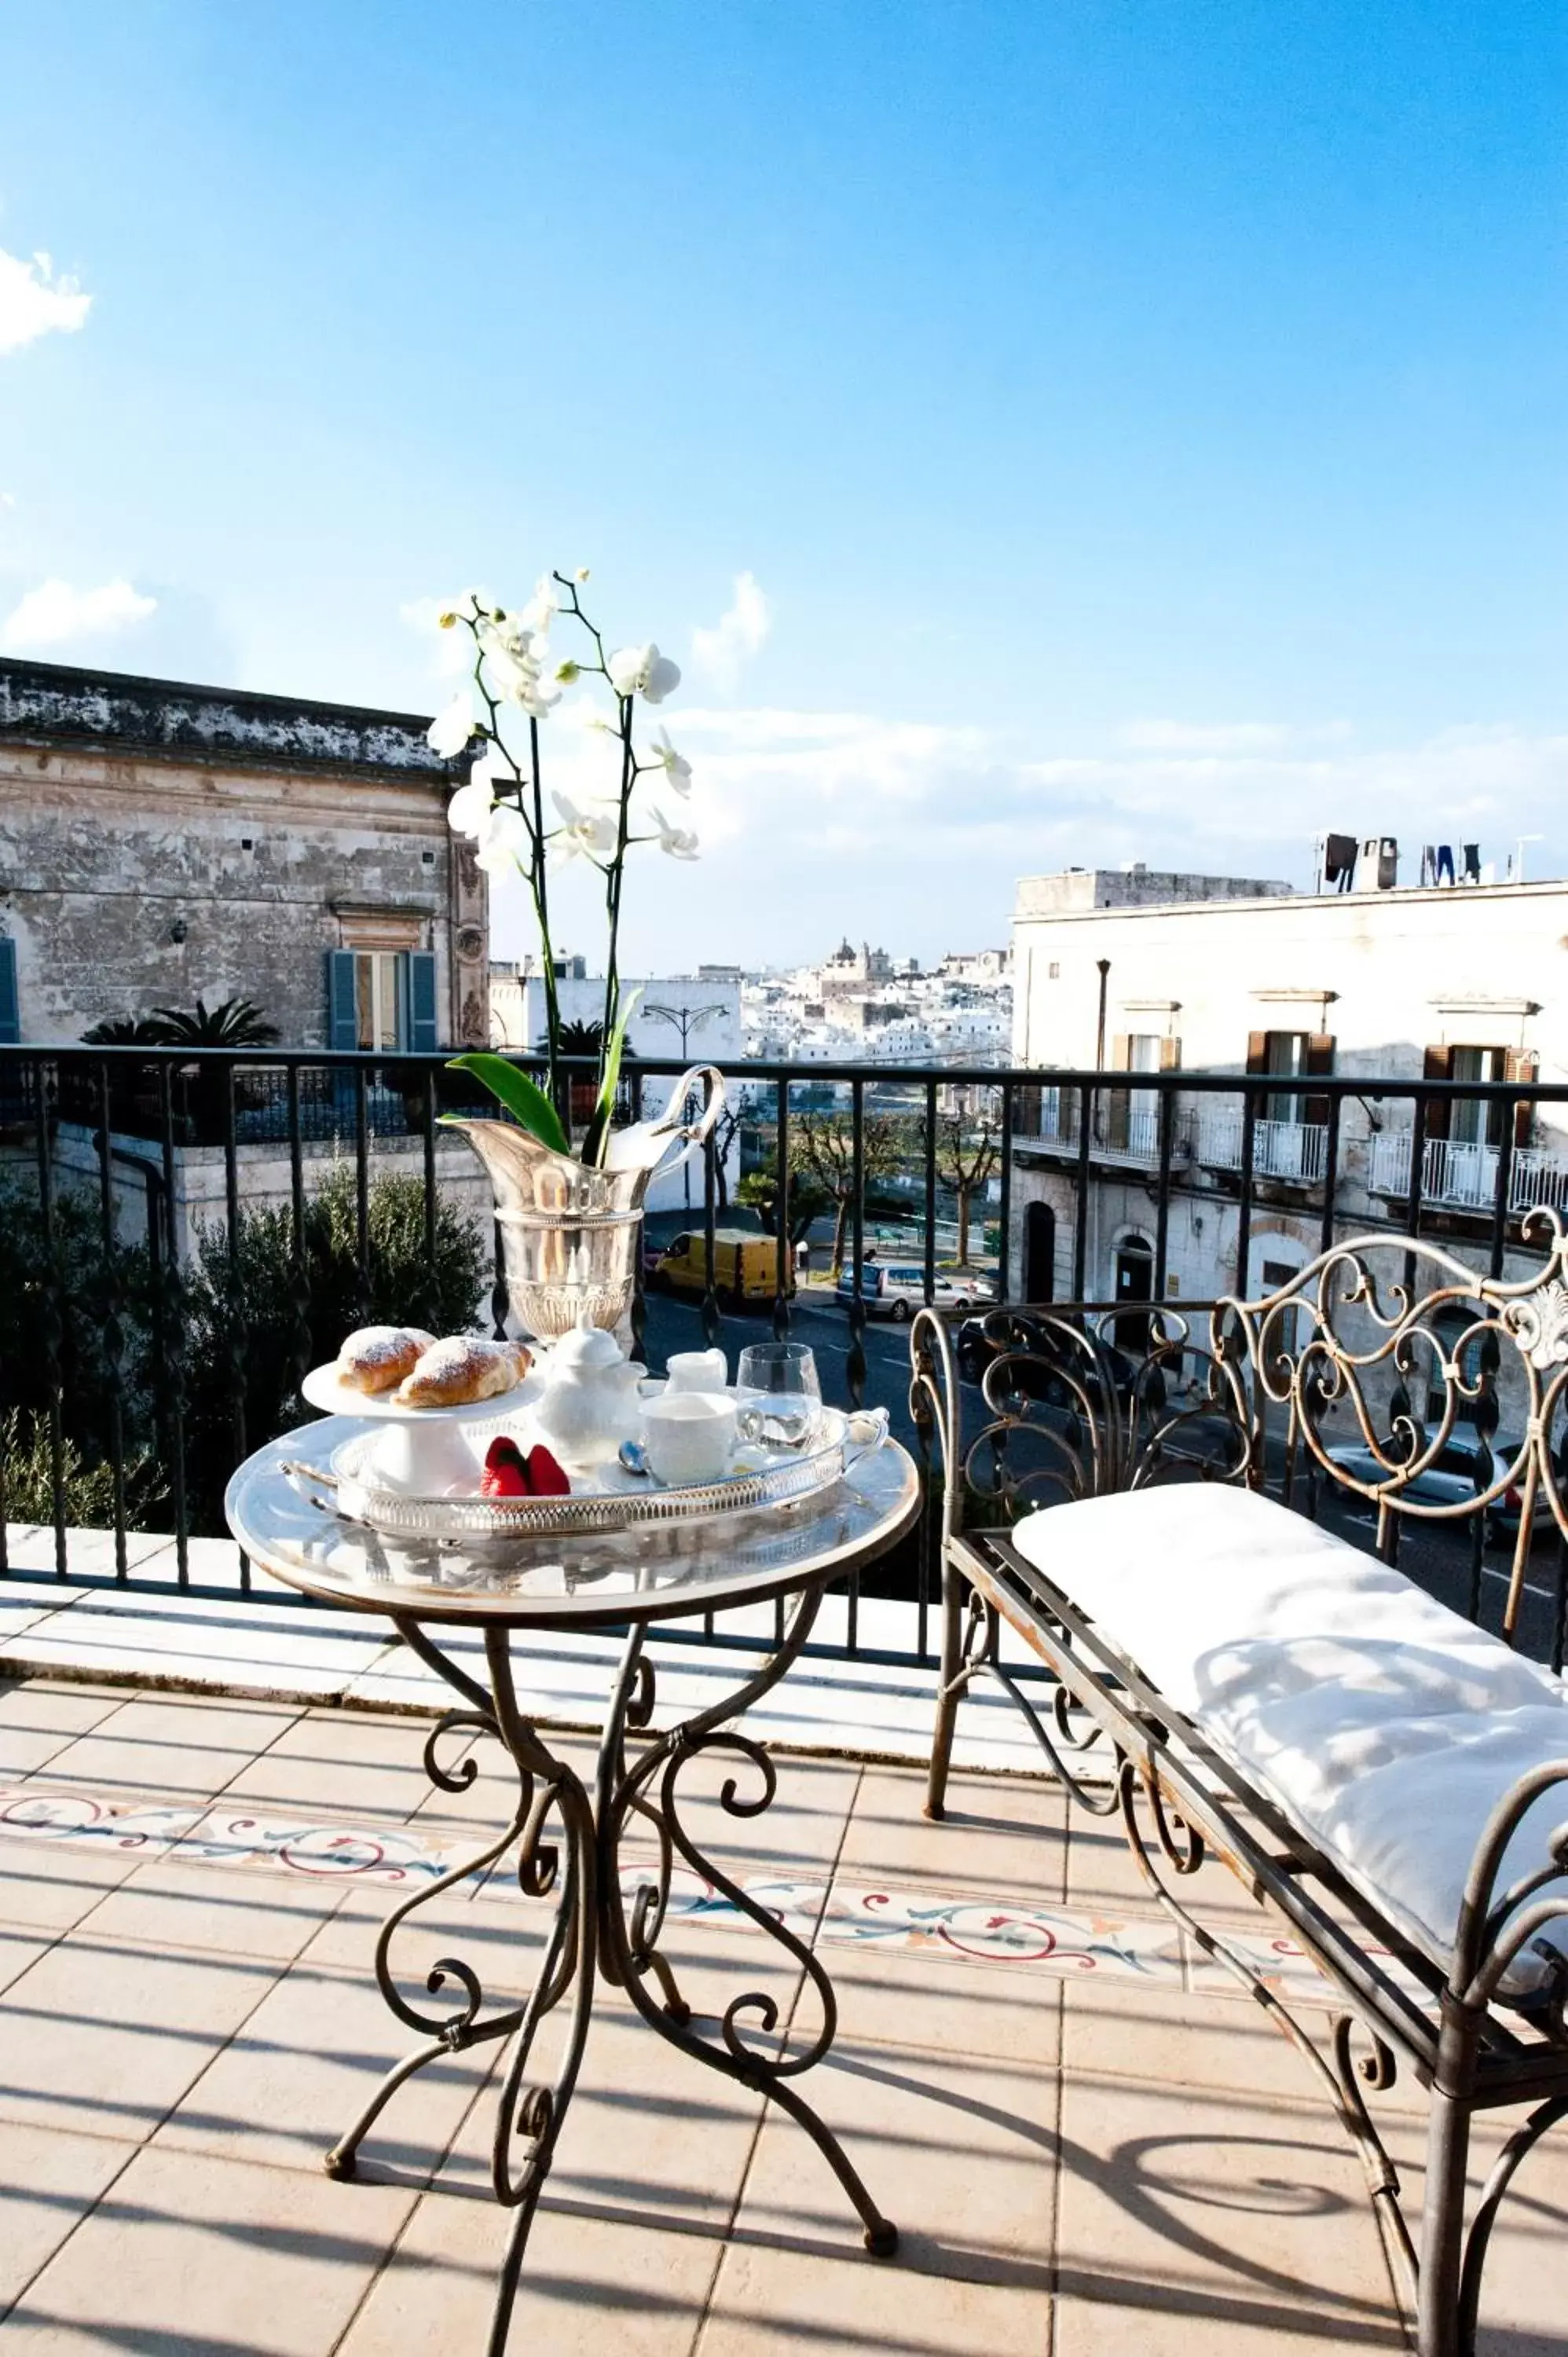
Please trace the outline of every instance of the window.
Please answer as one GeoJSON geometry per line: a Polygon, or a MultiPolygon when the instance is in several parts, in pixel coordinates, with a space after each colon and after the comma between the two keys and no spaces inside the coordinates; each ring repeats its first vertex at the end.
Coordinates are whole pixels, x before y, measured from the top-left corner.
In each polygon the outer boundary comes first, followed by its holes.
{"type": "MultiPolygon", "coordinates": [[[[1285,1030],[1250,1034],[1247,1067],[1249,1072],[1285,1078],[1326,1076],[1334,1071],[1334,1038],[1285,1030]]],[[[1326,1126],[1327,1099],[1281,1090],[1257,1093],[1256,1118],[1287,1126],[1326,1126]]]]}
{"type": "Polygon", "coordinates": [[[438,1045],[435,958],[432,951],[364,947],[338,949],[328,952],[328,1042],[334,1050],[434,1052],[438,1045]]]}
{"type": "Polygon", "coordinates": [[[1050,962],[1047,967],[1047,978],[1054,981],[1059,979],[1060,972],[1059,962],[1050,962]]]}
{"type": "MultiPolygon", "coordinates": [[[[1449,1135],[1455,1143],[1496,1146],[1501,1143],[1504,1112],[1501,1100],[1459,1100],[1451,1103],[1449,1135]]],[[[1507,1050],[1493,1048],[1456,1047],[1452,1050],[1451,1071],[1454,1081],[1487,1083],[1506,1079],[1507,1050]]]]}
{"type": "MultiPolygon", "coordinates": [[[[1507,1099],[1454,1099],[1427,1102],[1424,1132],[1429,1141],[1446,1141],[1446,1178],[1486,1192],[1490,1157],[1501,1146],[1510,1114],[1507,1099]]],[[[1423,1078],[1486,1084],[1510,1081],[1531,1082],[1537,1077],[1540,1063],[1535,1053],[1496,1047],[1458,1044],[1428,1048],[1423,1058],[1423,1078]]],[[[1513,1109],[1515,1145],[1530,1143],[1531,1107],[1522,1103],[1513,1109]]]]}
{"type": "Polygon", "coordinates": [[[354,1045],[362,1049],[397,1050],[403,1044],[402,954],[386,952],[358,952],[354,953],[357,1034],[354,1045]]]}
{"type": "MultiPolygon", "coordinates": [[[[1153,1159],[1158,1153],[1159,1098],[1155,1092],[1115,1090],[1108,1096],[1106,1114],[1106,1141],[1113,1149],[1153,1159]]],[[[1153,1073],[1175,1068],[1179,1062],[1179,1043],[1157,1034],[1119,1034],[1112,1041],[1112,1068],[1121,1071],[1153,1073]]]]}

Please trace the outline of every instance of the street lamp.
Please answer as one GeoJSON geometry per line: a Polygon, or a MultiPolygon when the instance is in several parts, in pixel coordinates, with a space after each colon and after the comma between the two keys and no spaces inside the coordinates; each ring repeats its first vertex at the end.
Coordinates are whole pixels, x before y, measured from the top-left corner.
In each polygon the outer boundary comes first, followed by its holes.
{"type": "MultiPolygon", "coordinates": [[[[728,1012],[726,1002],[717,1002],[698,1007],[676,1006],[644,1002],[639,1011],[642,1018],[667,1023],[679,1031],[682,1063],[686,1060],[690,1035],[709,1019],[728,1012]]],[[[689,1157],[683,1163],[684,1208],[689,1214],[692,1208],[691,1185],[691,1161],[689,1157]]]]}

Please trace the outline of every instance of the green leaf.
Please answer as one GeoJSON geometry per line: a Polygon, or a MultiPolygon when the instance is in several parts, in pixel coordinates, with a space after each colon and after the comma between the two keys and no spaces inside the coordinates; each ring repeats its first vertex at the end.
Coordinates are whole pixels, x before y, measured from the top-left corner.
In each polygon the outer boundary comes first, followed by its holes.
{"type": "Polygon", "coordinates": [[[553,1102],[529,1076],[499,1054],[477,1051],[450,1060],[446,1069],[471,1072],[523,1127],[556,1153],[570,1155],[570,1143],[553,1102]]]}
{"type": "Polygon", "coordinates": [[[623,1000],[618,998],[615,1021],[604,1052],[603,1076],[595,1111],[585,1142],[583,1158],[587,1167],[598,1167],[609,1135],[619,1074],[628,1024],[640,993],[640,985],[623,1000]]]}

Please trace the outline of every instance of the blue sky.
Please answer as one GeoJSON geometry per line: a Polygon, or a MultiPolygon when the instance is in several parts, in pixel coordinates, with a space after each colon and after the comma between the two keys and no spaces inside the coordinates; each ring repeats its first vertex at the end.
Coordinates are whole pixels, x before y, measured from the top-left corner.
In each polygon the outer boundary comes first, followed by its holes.
{"type": "MultiPolygon", "coordinates": [[[[1568,545],[1568,14],[1560,5],[1171,0],[749,0],[446,3],[10,0],[0,17],[0,650],[432,711],[448,692],[421,602],[476,582],[521,599],[543,565],[587,565],[612,640],[655,637],[688,675],[661,717],[695,766],[702,864],[651,861],[628,888],[628,948],[638,963],[807,956],[846,931],[924,954],[1003,938],[1017,873],[1128,858],[1306,880],[1317,829],[1479,838],[1499,863],[1524,833],[1534,874],[1568,869],[1564,547],[1568,545]]],[[[525,945],[519,912],[500,894],[499,945],[525,945]]],[[[585,905],[564,927],[593,951],[585,905]]]]}

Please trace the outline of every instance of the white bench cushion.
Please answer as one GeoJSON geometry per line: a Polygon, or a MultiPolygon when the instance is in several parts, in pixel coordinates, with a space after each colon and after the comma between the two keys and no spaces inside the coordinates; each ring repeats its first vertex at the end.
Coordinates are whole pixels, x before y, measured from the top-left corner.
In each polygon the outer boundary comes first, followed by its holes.
{"type": "MultiPolygon", "coordinates": [[[[1568,1693],[1562,1681],[1432,1599],[1399,1573],[1269,1499],[1239,1489],[1190,1483],[1052,1506],[1024,1518],[1013,1534],[1018,1551],[1095,1620],[1103,1635],[1205,1732],[1415,1945],[1445,1969],[1474,1852],[1492,1809],[1524,1772],[1550,1761],[1568,1762],[1568,1693]]],[[[1520,1824],[1496,1889],[1546,1863],[1548,1835],[1568,1817],[1568,1784],[1546,1792],[1520,1824]]],[[[1503,1984],[1507,1996],[1525,1996],[1548,1976],[1543,1959],[1523,1955],[1503,1984]]],[[[1568,1953],[1568,1918],[1543,1935],[1568,1953]]],[[[1568,1896],[1566,1877],[1549,1894],[1568,1896]]]]}

